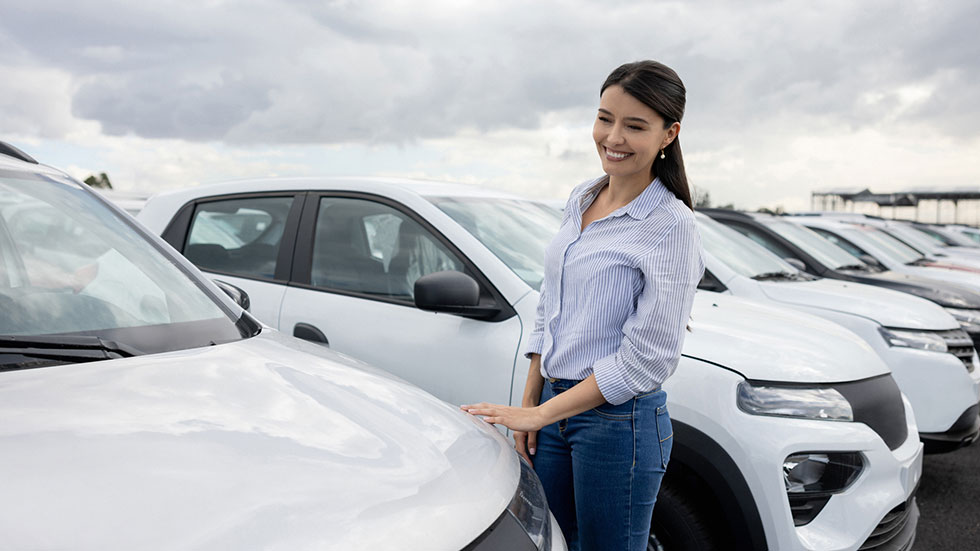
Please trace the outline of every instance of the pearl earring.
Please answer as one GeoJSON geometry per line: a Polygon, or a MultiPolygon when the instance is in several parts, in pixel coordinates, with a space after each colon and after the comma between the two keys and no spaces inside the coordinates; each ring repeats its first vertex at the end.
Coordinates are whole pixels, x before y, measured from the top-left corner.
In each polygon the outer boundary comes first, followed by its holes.
{"type": "Polygon", "coordinates": [[[665,160],[666,156],[664,152],[664,150],[662,147],[660,158],[665,160]]]}

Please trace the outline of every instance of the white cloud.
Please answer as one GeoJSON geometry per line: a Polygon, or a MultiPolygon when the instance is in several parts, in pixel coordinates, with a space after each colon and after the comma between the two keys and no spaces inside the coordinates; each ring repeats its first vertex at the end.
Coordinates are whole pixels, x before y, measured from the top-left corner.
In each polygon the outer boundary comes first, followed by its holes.
{"type": "Polygon", "coordinates": [[[688,105],[682,139],[691,182],[710,192],[715,202],[800,208],[808,206],[810,188],[836,186],[976,185],[977,129],[980,124],[980,41],[974,31],[980,5],[970,1],[900,3],[887,0],[810,2],[634,2],[615,4],[586,0],[527,2],[434,1],[173,1],[153,3],[0,0],[0,125],[4,139],[36,144],[49,162],[80,172],[105,170],[124,187],[148,189],[252,175],[346,173],[417,175],[483,183],[539,197],[558,196],[599,170],[589,132],[601,80],[617,63],[657,57],[677,69],[688,87],[688,105]]]}

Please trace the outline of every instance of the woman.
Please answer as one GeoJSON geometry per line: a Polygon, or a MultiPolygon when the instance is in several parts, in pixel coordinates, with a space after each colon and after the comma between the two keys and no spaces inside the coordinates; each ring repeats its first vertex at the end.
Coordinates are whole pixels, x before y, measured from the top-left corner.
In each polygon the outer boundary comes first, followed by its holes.
{"type": "Polygon", "coordinates": [[[672,446],[672,431],[661,385],[677,366],[696,287],[704,268],[678,136],[685,105],[685,88],[674,71],[658,62],[642,61],[617,67],[603,84],[593,136],[605,175],[574,188],[567,203],[561,228],[547,249],[545,273],[535,327],[525,351],[531,362],[521,408],[482,403],[462,406],[466,411],[513,430],[517,450],[535,466],[555,516],[572,550],[646,550],[653,508],[672,446]]]}

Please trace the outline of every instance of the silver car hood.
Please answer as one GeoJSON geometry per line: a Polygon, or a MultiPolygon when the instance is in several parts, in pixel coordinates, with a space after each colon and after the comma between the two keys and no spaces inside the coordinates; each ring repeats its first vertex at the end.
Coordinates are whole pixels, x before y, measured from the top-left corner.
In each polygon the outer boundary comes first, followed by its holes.
{"type": "Polygon", "coordinates": [[[514,496],[520,469],[512,447],[496,430],[415,387],[338,354],[267,329],[259,336],[235,343],[169,353],[0,374],[0,533],[6,549],[388,549],[460,549],[490,526],[514,496]]]}

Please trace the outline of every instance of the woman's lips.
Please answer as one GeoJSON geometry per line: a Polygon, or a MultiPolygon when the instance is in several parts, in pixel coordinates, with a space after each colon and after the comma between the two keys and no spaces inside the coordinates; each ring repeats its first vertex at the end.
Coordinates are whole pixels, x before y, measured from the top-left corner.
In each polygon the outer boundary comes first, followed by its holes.
{"type": "Polygon", "coordinates": [[[606,154],[606,158],[611,161],[621,161],[633,155],[633,153],[629,152],[622,152],[613,150],[608,148],[604,148],[606,154]]]}

